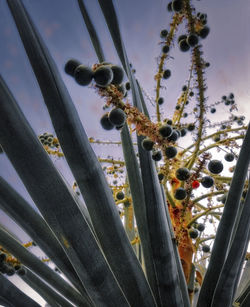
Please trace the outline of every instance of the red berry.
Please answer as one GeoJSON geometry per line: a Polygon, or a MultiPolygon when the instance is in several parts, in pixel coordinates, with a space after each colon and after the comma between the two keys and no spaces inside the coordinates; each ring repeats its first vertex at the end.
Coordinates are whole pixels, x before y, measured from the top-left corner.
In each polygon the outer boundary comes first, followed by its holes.
{"type": "Polygon", "coordinates": [[[195,180],[192,182],[192,188],[195,189],[199,187],[200,185],[199,181],[195,180]]]}

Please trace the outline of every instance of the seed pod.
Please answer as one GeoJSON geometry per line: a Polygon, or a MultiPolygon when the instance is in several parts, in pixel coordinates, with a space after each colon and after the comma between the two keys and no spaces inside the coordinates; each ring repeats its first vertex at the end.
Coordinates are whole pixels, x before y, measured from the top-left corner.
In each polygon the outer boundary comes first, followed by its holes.
{"type": "Polygon", "coordinates": [[[105,113],[102,117],[100,121],[102,128],[106,130],[110,130],[114,128],[114,125],[110,122],[109,118],[109,114],[107,113],[105,113]]]}
{"type": "Polygon", "coordinates": [[[208,165],[208,169],[211,173],[216,174],[218,174],[222,172],[223,168],[223,163],[222,165],[221,161],[217,160],[211,160],[208,165]]]}
{"type": "Polygon", "coordinates": [[[113,72],[110,66],[102,66],[98,68],[97,69],[94,73],[94,79],[97,85],[101,87],[105,87],[109,85],[113,79],[113,72]]]}
{"type": "Polygon", "coordinates": [[[177,155],[177,151],[176,147],[172,146],[170,146],[166,148],[165,151],[166,157],[170,159],[175,157],[177,155]]]}
{"type": "Polygon", "coordinates": [[[127,91],[130,90],[131,86],[130,87],[130,82],[126,82],[125,87],[127,91]]]}
{"type": "Polygon", "coordinates": [[[144,140],[143,138],[142,145],[143,149],[147,151],[151,151],[153,149],[154,143],[151,139],[147,138],[145,138],[144,140]]]}
{"type": "Polygon", "coordinates": [[[167,10],[170,12],[172,12],[172,1],[170,1],[167,6],[167,10]]]}
{"type": "Polygon", "coordinates": [[[66,62],[68,63],[66,63],[64,68],[65,72],[73,77],[74,77],[74,72],[76,68],[80,65],[82,64],[77,60],[75,59],[71,59],[66,62]]]}
{"type": "Polygon", "coordinates": [[[187,86],[185,84],[182,88],[182,91],[186,92],[185,91],[187,90],[187,86]]]}
{"type": "Polygon", "coordinates": [[[177,188],[175,191],[174,197],[178,200],[184,200],[186,198],[187,194],[185,189],[183,188],[177,188]]]}
{"type": "Polygon", "coordinates": [[[124,124],[126,120],[126,115],[122,109],[118,108],[114,108],[114,109],[110,111],[109,115],[109,119],[111,123],[115,126],[120,126],[124,124]]]}

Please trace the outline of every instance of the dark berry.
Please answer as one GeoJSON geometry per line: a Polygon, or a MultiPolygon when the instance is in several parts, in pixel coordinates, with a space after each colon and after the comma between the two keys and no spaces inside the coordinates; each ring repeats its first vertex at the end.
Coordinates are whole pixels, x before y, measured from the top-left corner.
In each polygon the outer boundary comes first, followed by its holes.
{"type": "Polygon", "coordinates": [[[159,131],[160,135],[164,137],[168,137],[172,134],[172,130],[173,131],[171,126],[169,125],[165,125],[161,127],[160,126],[159,131]]]}
{"type": "Polygon", "coordinates": [[[164,176],[164,174],[162,173],[158,173],[158,178],[160,181],[163,180],[164,176]]]}
{"type": "Polygon", "coordinates": [[[195,129],[195,125],[193,124],[189,124],[187,127],[188,131],[193,131],[195,129]]]}
{"type": "Polygon", "coordinates": [[[94,79],[97,85],[101,87],[105,87],[109,85],[113,79],[113,72],[110,66],[102,66],[98,68],[97,68],[94,73],[94,79]]]}
{"type": "Polygon", "coordinates": [[[202,39],[205,39],[208,35],[210,31],[210,29],[206,26],[205,26],[200,30],[199,35],[202,39]]]}
{"type": "Polygon", "coordinates": [[[211,108],[210,112],[213,113],[217,112],[216,111],[216,109],[215,108],[211,108]]]}
{"type": "Polygon", "coordinates": [[[187,37],[186,41],[190,47],[193,47],[197,45],[199,40],[197,35],[195,34],[191,34],[187,37]]]}
{"type": "Polygon", "coordinates": [[[187,86],[185,84],[182,88],[182,91],[186,92],[185,91],[187,90],[187,86]]]}
{"type": "Polygon", "coordinates": [[[165,29],[164,29],[160,32],[160,36],[163,38],[164,38],[168,35],[168,31],[165,29]]]}
{"type": "Polygon", "coordinates": [[[168,69],[163,72],[163,77],[164,79],[168,79],[171,75],[171,71],[168,69]]]}
{"type": "Polygon", "coordinates": [[[65,65],[64,69],[66,73],[72,76],[74,76],[74,72],[76,68],[80,65],[82,64],[77,60],[75,59],[70,59],[65,65]]]}
{"type": "Polygon", "coordinates": [[[178,38],[178,42],[179,44],[181,40],[186,40],[187,39],[187,35],[180,35],[178,38]]]}
{"type": "Polygon", "coordinates": [[[166,148],[165,151],[166,157],[170,159],[175,157],[177,155],[177,151],[176,147],[172,146],[170,146],[166,148]]]}
{"type": "Polygon", "coordinates": [[[190,91],[189,96],[192,97],[194,96],[194,92],[192,91],[190,91]]]}
{"type": "Polygon", "coordinates": [[[181,106],[179,105],[178,105],[174,108],[177,110],[179,110],[181,106]]]}
{"type": "Polygon", "coordinates": [[[172,130],[172,134],[166,139],[171,142],[172,141],[173,142],[177,141],[178,137],[179,137],[178,133],[174,130],[173,132],[172,130]]]}
{"type": "Polygon", "coordinates": [[[120,192],[117,192],[116,197],[117,200],[123,200],[124,198],[124,193],[122,191],[118,191],[120,192]]]}
{"type": "Polygon", "coordinates": [[[181,134],[181,137],[184,137],[186,135],[187,131],[184,127],[183,129],[180,130],[181,134]]]}
{"type": "Polygon", "coordinates": [[[230,100],[225,100],[225,105],[227,106],[231,104],[230,100]]]}
{"type": "Polygon", "coordinates": [[[180,12],[182,10],[183,6],[183,2],[180,0],[175,0],[173,1],[172,2],[172,10],[176,12],[180,12]]]}
{"type": "Polygon", "coordinates": [[[202,247],[202,251],[206,253],[210,252],[210,247],[207,245],[203,245],[202,247]]]}
{"type": "Polygon", "coordinates": [[[160,161],[162,157],[161,151],[155,151],[154,153],[153,151],[152,158],[155,162],[156,161],[160,161]]]}
{"type": "Polygon", "coordinates": [[[214,179],[212,177],[208,176],[204,176],[201,180],[201,183],[203,187],[208,188],[212,187],[214,183],[214,179]]]}
{"type": "Polygon", "coordinates": [[[216,135],[218,136],[214,136],[213,140],[215,141],[213,142],[219,142],[220,140],[220,135],[216,135]]]}
{"type": "Polygon", "coordinates": [[[234,94],[232,93],[230,93],[229,96],[230,99],[233,99],[234,98],[234,94]]]}
{"type": "Polygon", "coordinates": [[[163,97],[159,97],[158,100],[158,104],[161,105],[164,103],[164,98],[163,97]]]}
{"type": "Polygon", "coordinates": [[[195,239],[197,238],[199,234],[197,230],[196,229],[193,229],[189,230],[189,232],[190,238],[195,239]]]}
{"type": "Polygon", "coordinates": [[[186,113],[183,113],[183,116],[184,118],[188,117],[188,113],[184,112],[186,113]]]}
{"type": "Polygon", "coordinates": [[[183,200],[185,199],[187,194],[185,189],[183,188],[177,188],[175,191],[174,197],[178,200],[183,200]]]}
{"type": "Polygon", "coordinates": [[[197,225],[197,229],[201,232],[205,230],[205,225],[200,223],[197,225]]]}
{"type": "Polygon", "coordinates": [[[142,145],[143,149],[149,151],[151,151],[153,149],[154,143],[151,139],[147,138],[145,138],[144,140],[143,138],[142,145]]]}
{"type": "Polygon", "coordinates": [[[210,67],[210,63],[208,62],[206,62],[205,65],[205,67],[210,67]]]}
{"type": "Polygon", "coordinates": [[[111,68],[111,69],[113,73],[113,78],[111,82],[112,84],[117,85],[122,83],[124,76],[124,72],[122,68],[121,67],[116,65],[112,65],[111,68]]]}
{"type": "Polygon", "coordinates": [[[189,50],[190,48],[190,47],[186,41],[186,39],[182,39],[179,43],[179,47],[182,52],[185,52],[189,50]]]}
{"type": "Polygon", "coordinates": [[[21,267],[18,271],[17,269],[17,274],[21,276],[24,276],[26,273],[26,269],[23,267],[21,267]]]}
{"type": "Polygon", "coordinates": [[[223,163],[222,165],[221,161],[217,160],[211,160],[208,165],[208,169],[211,173],[216,174],[218,174],[222,172],[223,168],[223,163]]]}
{"type": "Polygon", "coordinates": [[[170,12],[172,12],[172,2],[173,1],[169,2],[167,6],[167,10],[170,12]]]}
{"type": "Polygon", "coordinates": [[[84,65],[80,65],[75,69],[74,74],[75,81],[79,84],[84,86],[89,85],[92,80],[93,76],[93,72],[91,68],[84,65]]]}
{"type": "Polygon", "coordinates": [[[182,168],[180,168],[176,170],[176,178],[182,181],[183,181],[187,180],[190,176],[190,172],[189,169],[188,169],[184,167],[182,168]]]}
{"type": "Polygon", "coordinates": [[[125,87],[127,91],[130,90],[131,86],[130,87],[130,82],[126,82],[125,87]]]}
{"type": "Polygon", "coordinates": [[[226,95],[222,96],[222,100],[226,100],[228,98],[225,96],[226,95]]]}
{"type": "Polygon", "coordinates": [[[167,120],[167,122],[165,122],[169,125],[172,125],[172,120],[167,120]]]}
{"type": "Polygon", "coordinates": [[[124,84],[121,84],[117,86],[118,91],[120,91],[124,96],[126,93],[126,89],[124,84]]]}
{"type": "Polygon", "coordinates": [[[164,53],[168,53],[170,48],[169,47],[168,45],[164,45],[162,48],[162,52],[164,53]]]}
{"type": "Polygon", "coordinates": [[[229,162],[232,162],[234,159],[234,155],[231,153],[227,153],[224,157],[225,160],[229,162]]]}
{"type": "Polygon", "coordinates": [[[100,121],[101,125],[104,128],[102,129],[109,130],[110,130],[114,128],[114,125],[110,122],[109,118],[109,114],[107,113],[105,113],[102,117],[100,121]]]}
{"type": "Polygon", "coordinates": [[[124,124],[126,120],[126,115],[122,109],[118,108],[114,108],[114,109],[110,111],[109,115],[109,119],[111,123],[115,126],[120,126],[124,124]]]}

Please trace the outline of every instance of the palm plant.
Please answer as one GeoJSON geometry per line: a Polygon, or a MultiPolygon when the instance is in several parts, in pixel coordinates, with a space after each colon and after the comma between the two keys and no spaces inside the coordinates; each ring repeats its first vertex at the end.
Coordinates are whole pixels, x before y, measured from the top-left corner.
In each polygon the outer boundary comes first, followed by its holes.
{"type": "MultiPolygon", "coordinates": [[[[246,277],[250,267],[246,265],[241,284],[237,290],[249,240],[250,196],[247,177],[250,158],[250,131],[246,124],[234,129],[230,125],[236,118],[230,118],[224,129],[204,137],[207,102],[204,94],[205,90],[204,70],[207,65],[202,57],[202,46],[198,43],[208,35],[209,29],[201,16],[194,16],[190,0],[172,1],[168,7],[173,13],[170,29],[161,33],[163,47],[156,76],[156,93],[155,102],[157,122],[151,120],[144,98],[144,94],[129,62],[112,0],[98,1],[123,68],[105,62],[104,53],[94,26],[82,0],[78,0],[79,7],[88,30],[99,62],[89,69],[76,60],[68,61],[64,70],[82,85],[92,84],[98,95],[105,98],[107,107],[115,108],[101,119],[102,126],[107,130],[115,127],[120,130],[124,161],[117,161],[127,169],[124,188],[110,187],[100,162],[96,156],[91,146],[94,140],[88,138],[75,107],[51,56],[21,0],[6,0],[9,7],[40,88],[57,137],[46,134],[37,137],[4,80],[0,77],[0,145],[17,172],[41,214],[37,213],[4,179],[0,178],[0,206],[11,218],[17,222],[65,276],[66,280],[35,256],[13,236],[10,231],[0,226],[0,253],[1,283],[0,302],[6,306],[34,306],[39,305],[19,290],[4,276],[16,273],[52,306],[192,306],[247,306],[250,300],[249,283],[246,277]],[[187,36],[179,39],[179,48],[183,51],[191,50],[191,72],[189,80],[176,104],[176,109],[171,120],[162,118],[161,109],[163,99],[160,95],[162,79],[168,79],[172,73],[164,67],[178,27],[183,21],[187,20],[187,36]],[[219,175],[223,167],[220,162],[211,158],[210,149],[222,146],[237,146],[237,139],[244,139],[238,157],[232,178],[223,177],[219,175]],[[211,215],[220,219],[208,267],[194,262],[194,256],[201,255],[200,250],[207,252],[204,242],[210,238],[200,237],[205,226],[196,220],[211,215]],[[76,181],[74,187],[78,188],[85,201],[82,201],[53,164],[48,154],[64,156],[76,181]],[[193,90],[197,92],[196,128],[194,123],[183,123],[188,96],[193,97],[193,90]],[[179,150],[177,140],[189,131],[195,134],[195,142],[183,150],[179,150]],[[199,201],[221,194],[225,197],[224,205],[204,207],[199,201]],[[132,93],[132,104],[126,101],[126,93],[122,85],[123,73],[127,76],[132,93]],[[194,198],[193,192],[200,184],[211,189],[210,193],[194,198]],[[133,125],[137,134],[135,148],[131,130],[133,125]],[[207,139],[214,139],[214,144],[202,146],[207,139]],[[123,204],[123,213],[116,210],[119,204],[123,204]],[[228,133],[239,132],[237,136],[229,138],[228,133]],[[223,213],[218,210],[224,206],[223,213]],[[225,186],[229,182],[230,188],[225,186]],[[199,211],[194,213],[196,207],[199,211]]],[[[112,170],[115,174],[118,168],[112,160],[112,170]]],[[[222,100],[233,104],[233,96],[222,100]]],[[[236,156],[234,152],[227,156],[228,161],[236,156]]],[[[212,114],[215,108],[210,106],[212,114]]]]}

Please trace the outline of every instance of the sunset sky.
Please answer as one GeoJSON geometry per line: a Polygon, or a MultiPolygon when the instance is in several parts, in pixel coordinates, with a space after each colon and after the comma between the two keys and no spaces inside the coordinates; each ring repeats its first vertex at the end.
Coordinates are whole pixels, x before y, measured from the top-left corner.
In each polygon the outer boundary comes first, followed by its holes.
{"type": "MultiPolygon", "coordinates": [[[[205,74],[207,89],[206,94],[208,106],[220,100],[222,95],[234,93],[239,112],[234,114],[245,115],[247,124],[250,118],[250,37],[249,33],[250,25],[250,2],[243,0],[202,0],[192,2],[198,12],[207,13],[210,33],[206,39],[201,41],[205,60],[211,64],[205,74]]],[[[104,103],[91,88],[78,86],[73,78],[64,73],[64,66],[68,59],[75,58],[84,64],[90,66],[98,62],[76,0],[22,0],[41,34],[57,65],[59,71],[76,106],[88,136],[104,140],[119,140],[119,134],[116,130],[109,132],[102,129],[99,123],[100,118],[104,112],[102,108],[104,103]]],[[[157,70],[157,58],[161,53],[160,34],[161,29],[169,29],[172,14],[166,10],[166,6],[169,1],[161,0],[115,0],[115,4],[125,45],[129,60],[136,70],[136,76],[145,92],[151,97],[155,98],[155,85],[154,76],[157,70]]],[[[14,95],[20,106],[37,135],[47,132],[54,132],[50,119],[41,94],[13,20],[5,0],[0,0],[0,72],[14,95]]],[[[171,117],[176,102],[181,93],[181,89],[188,79],[191,52],[184,53],[180,51],[176,41],[170,52],[171,58],[166,65],[172,72],[171,78],[165,81],[166,90],[162,90],[162,96],[166,99],[162,109],[166,117],[171,117]]],[[[120,63],[100,9],[96,0],[86,0],[85,2],[102,44],[106,60],[120,65],[120,63]]],[[[5,154],[0,154],[0,175],[4,178],[34,206],[31,199],[5,154]]],[[[17,234],[19,238],[25,242],[30,238],[0,210],[0,222],[17,234]]],[[[220,104],[215,115],[208,113],[208,118],[217,122],[229,118],[228,108],[220,104]]],[[[58,160],[54,163],[72,184],[73,178],[64,160],[58,160]]],[[[94,146],[96,153],[106,156],[110,153],[110,148],[94,146]]],[[[186,33],[185,27],[181,26],[176,36],[186,33]]],[[[120,151],[115,148],[111,152],[121,158],[120,151]]],[[[194,99],[189,111],[196,105],[194,99]]],[[[154,116],[154,109],[148,104],[150,110],[154,116]]],[[[39,298],[39,302],[45,302],[39,298]]]]}

